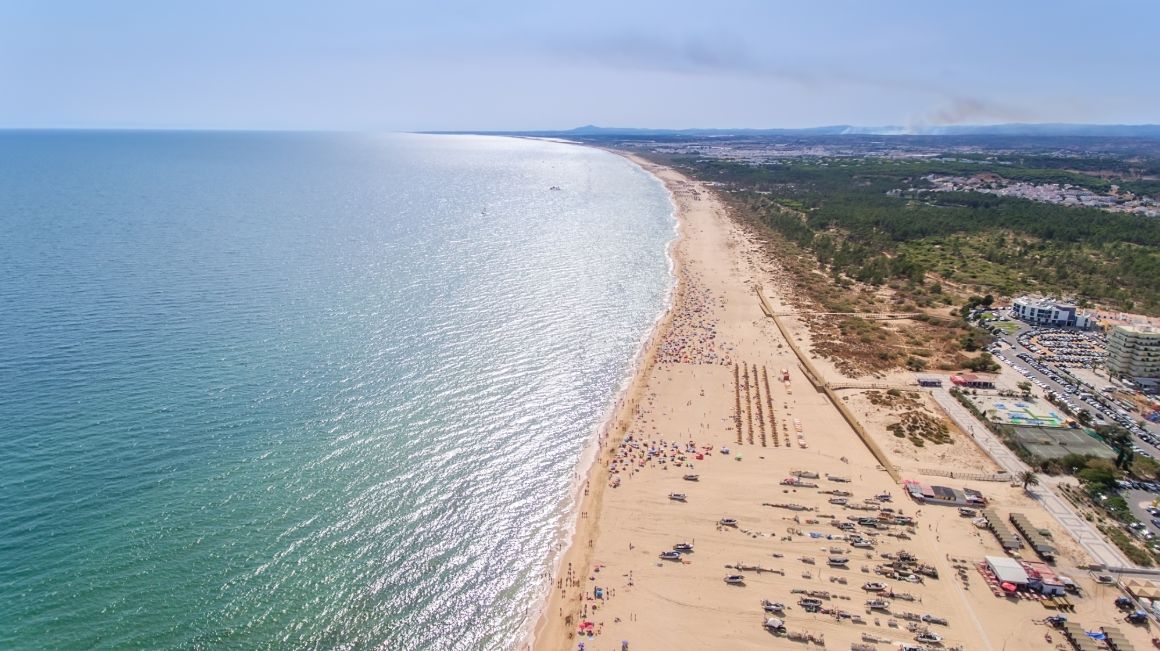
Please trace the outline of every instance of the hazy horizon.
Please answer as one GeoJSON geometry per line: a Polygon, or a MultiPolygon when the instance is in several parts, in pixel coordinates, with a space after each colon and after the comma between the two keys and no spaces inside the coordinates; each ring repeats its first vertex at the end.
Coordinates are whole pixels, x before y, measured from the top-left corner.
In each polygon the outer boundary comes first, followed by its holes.
{"type": "Polygon", "coordinates": [[[341,0],[323,9],[271,2],[236,4],[215,1],[186,6],[153,6],[115,0],[97,5],[69,1],[0,7],[0,79],[8,93],[0,111],[0,128],[99,128],[386,131],[566,130],[583,125],[659,128],[804,128],[835,125],[922,127],[926,126],[1011,123],[1160,124],[1160,87],[1146,82],[1160,65],[1149,31],[1160,19],[1160,4],[1120,1],[1094,6],[1076,1],[1013,5],[988,0],[965,7],[903,2],[885,8],[850,2],[801,3],[723,2],[711,9],[689,2],[593,3],[544,6],[521,0],[483,6],[461,1],[425,6],[341,0]]]}

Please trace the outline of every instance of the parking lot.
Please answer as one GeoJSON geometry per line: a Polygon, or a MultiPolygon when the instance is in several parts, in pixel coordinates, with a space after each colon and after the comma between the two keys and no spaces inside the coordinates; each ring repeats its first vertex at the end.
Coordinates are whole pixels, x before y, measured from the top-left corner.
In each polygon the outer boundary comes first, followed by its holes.
{"type": "Polygon", "coordinates": [[[1148,540],[1155,540],[1160,534],[1160,526],[1156,526],[1160,519],[1160,508],[1151,507],[1151,502],[1160,496],[1160,485],[1154,483],[1138,482],[1123,482],[1121,494],[1128,504],[1132,514],[1145,526],[1141,527],[1133,527],[1139,537],[1148,540]],[[1125,487],[1125,483],[1131,485],[1125,487]]]}
{"type": "Polygon", "coordinates": [[[998,335],[1003,345],[993,346],[991,351],[995,358],[1013,369],[1047,394],[1054,393],[1059,401],[1074,415],[1085,409],[1092,417],[1094,425],[1117,424],[1128,430],[1135,440],[1134,453],[1153,458],[1160,457],[1160,426],[1150,423],[1144,429],[1139,426],[1136,419],[1108,396],[1075,382],[1067,373],[1069,367],[1092,368],[1102,364],[1104,354],[1100,334],[1055,328],[1039,328],[1021,324],[1019,330],[998,335]],[[1047,359],[1053,362],[1040,362],[1047,359]]]}

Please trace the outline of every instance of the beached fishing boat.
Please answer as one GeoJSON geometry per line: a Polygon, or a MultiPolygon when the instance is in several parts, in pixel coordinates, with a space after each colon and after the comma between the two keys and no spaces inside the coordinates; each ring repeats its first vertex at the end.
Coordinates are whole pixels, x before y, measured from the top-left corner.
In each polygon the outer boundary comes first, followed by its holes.
{"type": "Polygon", "coordinates": [[[778,602],[772,602],[767,600],[763,600],[762,603],[763,610],[768,613],[783,613],[785,609],[785,605],[778,602]]]}
{"type": "Polygon", "coordinates": [[[695,474],[685,474],[682,478],[686,481],[690,481],[694,482],[699,481],[699,475],[695,474]]]}
{"type": "Polygon", "coordinates": [[[814,609],[822,607],[822,599],[811,597],[803,597],[799,599],[798,604],[804,608],[809,609],[814,609]]]}
{"type": "Polygon", "coordinates": [[[733,518],[722,518],[719,522],[720,526],[734,527],[738,527],[738,521],[733,518]]]}
{"type": "Polygon", "coordinates": [[[669,494],[668,497],[671,501],[686,502],[687,500],[687,495],[683,493],[678,493],[674,492],[669,494]]]}
{"type": "Polygon", "coordinates": [[[929,624],[936,624],[945,626],[948,625],[948,620],[945,618],[927,614],[923,614],[921,618],[922,621],[929,624]]]}
{"type": "Polygon", "coordinates": [[[916,636],[915,640],[922,643],[940,643],[943,639],[941,635],[930,631],[923,631],[916,636]]]}
{"type": "Polygon", "coordinates": [[[847,558],[839,556],[830,556],[827,560],[827,564],[831,567],[837,567],[844,568],[848,566],[849,561],[847,558]]]}
{"type": "Polygon", "coordinates": [[[728,575],[724,578],[724,582],[731,585],[744,585],[745,577],[742,575],[737,574],[733,575],[728,575]]]}
{"type": "Polygon", "coordinates": [[[844,505],[848,502],[847,498],[843,497],[836,497],[828,500],[829,504],[840,505],[844,505]]]}
{"type": "Polygon", "coordinates": [[[867,609],[876,610],[887,610],[890,605],[890,601],[883,599],[872,599],[866,602],[867,609]]]}
{"type": "Polygon", "coordinates": [[[888,588],[884,583],[878,582],[866,582],[862,587],[863,590],[873,592],[880,592],[884,591],[888,588]]]}
{"type": "Polygon", "coordinates": [[[672,551],[662,551],[658,556],[663,560],[680,560],[681,556],[680,552],[674,550],[672,551]]]}
{"type": "Polygon", "coordinates": [[[693,545],[689,543],[678,543],[673,546],[673,550],[683,553],[692,552],[693,550],[693,545]]]}

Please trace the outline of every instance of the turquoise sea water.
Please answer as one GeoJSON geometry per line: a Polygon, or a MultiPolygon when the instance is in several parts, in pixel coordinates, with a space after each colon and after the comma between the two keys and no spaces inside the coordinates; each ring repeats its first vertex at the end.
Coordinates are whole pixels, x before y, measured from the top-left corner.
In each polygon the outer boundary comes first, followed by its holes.
{"type": "Polygon", "coordinates": [[[570,504],[574,466],[617,392],[672,285],[664,249],[673,236],[671,203],[658,181],[615,155],[565,144],[481,137],[186,133],[0,132],[0,649],[272,649],[276,648],[495,649],[510,647],[521,635],[570,504]]]}

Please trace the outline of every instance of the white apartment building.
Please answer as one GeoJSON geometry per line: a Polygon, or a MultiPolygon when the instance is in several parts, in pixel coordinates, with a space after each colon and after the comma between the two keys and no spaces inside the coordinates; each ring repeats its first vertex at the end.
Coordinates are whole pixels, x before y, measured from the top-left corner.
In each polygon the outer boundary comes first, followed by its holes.
{"type": "Polygon", "coordinates": [[[1133,378],[1160,378],[1160,328],[1147,325],[1117,325],[1107,335],[1108,354],[1107,365],[1110,372],[1118,376],[1133,378]]]}
{"type": "Polygon", "coordinates": [[[1091,328],[1092,322],[1091,316],[1085,312],[1080,312],[1076,305],[1048,298],[1027,295],[1014,299],[1011,309],[1012,315],[1018,319],[1034,325],[1057,327],[1075,327],[1083,329],[1091,328]]]}

